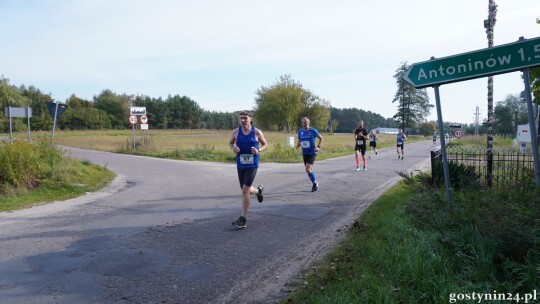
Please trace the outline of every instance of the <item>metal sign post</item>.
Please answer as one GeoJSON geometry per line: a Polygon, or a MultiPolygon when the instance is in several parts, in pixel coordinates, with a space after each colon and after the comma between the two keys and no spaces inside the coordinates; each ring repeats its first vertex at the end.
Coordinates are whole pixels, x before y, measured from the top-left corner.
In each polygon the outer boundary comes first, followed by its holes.
{"type": "Polygon", "coordinates": [[[52,147],[53,143],[53,141],[55,130],[56,123],[58,110],[58,102],[56,102],[55,109],[53,117],[53,126],[52,130],[50,146],[52,147]]]}
{"type": "Polygon", "coordinates": [[[10,144],[14,143],[13,142],[12,127],[12,121],[11,110],[11,106],[8,106],[8,112],[7,110],[8,114],[7,112],[9,118],[9,122],[10,138],[10,144]]]}
{"type": "Polygon", "coordinates": [[[449,203],[452,201],[452,196],[450,186],[450,182],[448,164],[446,153],[446,146],[443,127],[442,113],[440,104],[439,85],[434,86],[437,113],[438,121],[438,126],[440,133],[441,147],[443,166],[443,170],[445,182],[445,187],[447,196],[449,203]]]}
{"type": "Polygon", "coordinates": [[[531,95],[529,75],[529,70],[527,67],[523,72],[524,83],[525,87],[525,92],[528,110],[529,123],[530,127],[531,141],[531,146],[533,155],[534,167],[535,182],[537,186],[540,186],[540,167],[538,151],[538,143],[537,139],[538,139],[535,127],[535,119],[534,115],[531,95]]]}

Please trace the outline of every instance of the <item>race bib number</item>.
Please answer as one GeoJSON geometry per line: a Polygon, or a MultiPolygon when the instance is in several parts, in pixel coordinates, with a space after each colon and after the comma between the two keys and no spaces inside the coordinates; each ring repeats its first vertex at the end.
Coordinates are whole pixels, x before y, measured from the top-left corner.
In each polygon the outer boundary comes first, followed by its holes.
{"type": "Polygon", "coordinates": [[[302,148],[310,148],[310,142],[308,141],[302,141],[302,148]]]}
{"type": "Polygon", "coordinates": [[[364,140],[357,140],[357,145],[363,145],[364,144],[364,140]]]}
{"type": "Polygon", "coordinates": [[[246,165],[254,164],[254,155],[252,154],[241,154],[240,157],[240,163],[246,165]]]}

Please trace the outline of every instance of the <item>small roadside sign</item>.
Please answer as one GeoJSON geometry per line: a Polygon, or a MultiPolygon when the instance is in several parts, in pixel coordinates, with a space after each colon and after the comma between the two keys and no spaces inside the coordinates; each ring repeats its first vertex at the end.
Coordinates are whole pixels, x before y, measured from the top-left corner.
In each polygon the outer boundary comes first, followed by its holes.
{"type": "Polygon", "coordinates": [[[146,115],[146,107],[130,107],[130,115],[146,115]]]}
{"type": "Polygon", "coordinates": [[[142,115],[141,117],[140,115],[140,120],[141,124],[147,124],[148,122],[148,117],[146,115],[142,115]]]}
{"type": "Polygon", "coordinates": [[[459,129],[454,132],[454,136],[459,139],[460,138],[463,136],[463,133],[461,129],[459,129]]]}
{"type": "Polygon", "coordinates": [[[130,124],[134,125],[137,123],[137,119],[138,120],[136,115],[130,115],[129,120],[130,124]]]}
{"type": "Polygon", "coordinates": [[[148,124],[140,124],[141,131],[142,130],[148,130],[148,124]]]}
{"type": "Polygon", "coordinates": [[[46,105],[46,107],[48,111],[53,118],[55,117],[55,111],[56,113],[56,117],[57,119],[67,110],[68,106],[69,105],[64,104],[60,104],[51,102],[47,102],[46,105]]]}

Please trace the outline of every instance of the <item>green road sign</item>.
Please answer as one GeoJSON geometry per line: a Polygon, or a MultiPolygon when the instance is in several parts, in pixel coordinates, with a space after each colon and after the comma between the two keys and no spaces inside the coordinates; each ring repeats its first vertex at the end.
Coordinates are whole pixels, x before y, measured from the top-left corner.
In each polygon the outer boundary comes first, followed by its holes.
{"type": "Polygon", "coordinates": [[[416,88],[420,88],[448,83],[461,81],[516,71],[529,67],[540,66],[540,37],[529,39],[524,39],[517,42],[484,49],[428,61],[412,64],[403,77],[404,81],[405,80],[416,88]]]}

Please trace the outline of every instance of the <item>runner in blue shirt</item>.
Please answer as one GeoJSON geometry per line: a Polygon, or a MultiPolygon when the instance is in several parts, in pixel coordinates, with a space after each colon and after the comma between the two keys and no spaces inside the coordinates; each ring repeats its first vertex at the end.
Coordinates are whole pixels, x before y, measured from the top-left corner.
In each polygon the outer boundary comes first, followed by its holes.
{"type": "Polygon", "coordinates": [[[302,147],[302,153],[305,167],[305,171],[310,179],[312,183],[312,192],[319,191],[319,185],[317,179],[313,170],[313,166],[317,154],[320,150],[323,138],[318,131],[314,128],[310,128],[310,120],[306,116],[301,119],[303,128],[298,131],[298,142],[296,148],[302,147]],[[315,145],[315,138],[318,138],[319,140],[317,145],[315,145]]]}
{"type": "Polygon", "coordinates": [[[403,161],[404,154],[404,150],[403,152],[404,146],[404,142],[407,138],[407,137],[401,128],[400,130],[399,128],[399,132],[397,135],[397,149],[398,159],[402,159],[403,161]],[[400,153],[401,150],[401,155],[400,153]]]}
{"type": "Polygon", "coordinates": [[[241,126],[233,130],[229,143],[230,148],[236,155],[238,177],[242,191],[242,212],[240,218],[231,224],[240,229],[246,227],[246,218],[250,204],[250,195],[255,193],[259,202],[263,202],[263,186],[259,185],[256,189],[252,184],[256,175],[259,163],[259,153],[267,148],[267,142],[261,130],[255,128],[252,124],[252,120],[251,113],[247,111],[241,111],[240,116],[241,126]]]}

